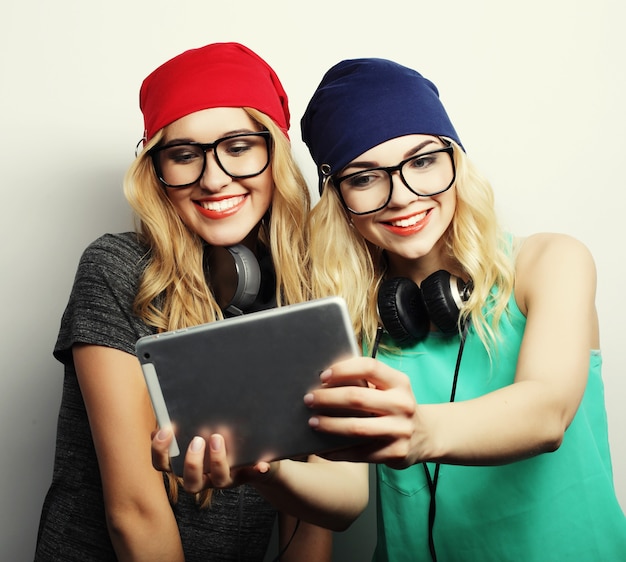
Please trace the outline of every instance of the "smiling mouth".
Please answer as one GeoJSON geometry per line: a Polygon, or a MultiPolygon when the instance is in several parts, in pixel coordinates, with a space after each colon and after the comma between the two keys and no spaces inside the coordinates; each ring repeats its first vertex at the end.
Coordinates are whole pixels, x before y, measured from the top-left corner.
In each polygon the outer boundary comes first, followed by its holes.
{"type": "Polygon", "coordinates": [[[387,223],[394,227],[405,228],[413,226],[423,220],[427,215],[429,211],[424,211],[424,212],[417,214],[407,218],[397,219],[399,220],[388,221],[387,223]]]}
{"type": "Polygon", "coordinates": [[[204,209],[209,211],[218,212],[223,212],[233,208],[243,202],[246,196],[242,194],[241,196],[231,197],[225,199],[217,200],[218,201],[213,200],[197,201],[196,203],[204,209]]]}

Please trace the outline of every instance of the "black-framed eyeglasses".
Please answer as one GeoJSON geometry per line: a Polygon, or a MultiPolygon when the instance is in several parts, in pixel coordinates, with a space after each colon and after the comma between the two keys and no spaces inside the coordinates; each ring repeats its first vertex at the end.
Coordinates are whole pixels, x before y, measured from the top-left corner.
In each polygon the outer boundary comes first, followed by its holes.
{"type": "Polygon", "coordinates": [[[376,212],[387,206],[392,197],[393,185],[393,173],[398,172],[402,181],[407,188],[416,195],[425,197],[438,195],[450,189],[456,178],[456,169],[453,157],[453,146],[448,141],[445,147],[413,156],[404,160],[395,166],[374,168],[356,172],[341,177],[333,178],[332,182],[339,194],[347,210],[356,215],[363,215],[376,212]]]}
{"type": "Polygon", "coordinates": [[[244,179],[260,175],[268,166],[270,161],[271,143],[271,136],[269,131],[242,133],[221,138],[212,143],[189,142],[168,144],[152,148],[149,153],[151,157],[157,177],[168,188],[183,188],[188,187],[199,181],[206,169],[207,151],[212,150],[216,162],[222,171],[234,179],[244,179]]]}

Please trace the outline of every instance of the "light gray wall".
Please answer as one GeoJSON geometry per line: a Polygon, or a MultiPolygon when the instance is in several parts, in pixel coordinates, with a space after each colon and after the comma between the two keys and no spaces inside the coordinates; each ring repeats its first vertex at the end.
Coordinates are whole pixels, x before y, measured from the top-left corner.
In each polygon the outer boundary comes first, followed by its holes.
{"type": "MultiPolygon", "coordinates": [[[[467,150],[493,183],[504,223],[519,235],[539,231],[565,231],[583,240],[595,254],[598,270],[598,307],[600,315],[607,405],[610,420],[615,482],[621,503],[626,507],[626,411],[621,404],[626,390],[626,359],[623,352],[624,300],[623,198],[626,113],[624,6],[617,0],[528,0],[514,3],[492,0],[430,2],[347,2],[320,0],[306,4],[287,0],[222,2],[202,0],[110,0],[103,2],[27,0],[3,3],[0,39],[0,176],[3,206],[0,224],[1,290],[4,300],[1,345],[0,559],[15,562],[31,560],[42,499],[50,481],[62,369],[50,354],[80,253],[87,243],[104,232],[131,228],[131,218],[121,192],[121,180],[143,128],[137,102],[140,82],[154,67],[182,50],[215,41],[237,40],[255,49],[274,66],[291,98],[293,145],[312,186],[316,176],[299,134],[299,119],[324,70],[342,58],[380,55],[417,68],[436,83],[467,150]]],[[[339,537],[337,561],[366,559],[373,543],[371,510],[365,519],[339,537]]]]}

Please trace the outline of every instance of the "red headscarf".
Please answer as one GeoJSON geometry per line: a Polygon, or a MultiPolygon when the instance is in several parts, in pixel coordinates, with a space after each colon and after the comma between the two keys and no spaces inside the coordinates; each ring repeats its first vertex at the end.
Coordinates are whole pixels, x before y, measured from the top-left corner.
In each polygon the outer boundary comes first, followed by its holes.
{"type": "Polygon", "coordinates": [[[158,130],[184,116],[200,110],[216,107],[251,107],[269,116],[288,137],[290,115],[287,96],[275,72],[267,63],[247,47],[237,43],[216,43],[186,51],[161,65],[144,80],[140,92],[140,107],[144,115],[145,141],[149,140],[158,130]]]}

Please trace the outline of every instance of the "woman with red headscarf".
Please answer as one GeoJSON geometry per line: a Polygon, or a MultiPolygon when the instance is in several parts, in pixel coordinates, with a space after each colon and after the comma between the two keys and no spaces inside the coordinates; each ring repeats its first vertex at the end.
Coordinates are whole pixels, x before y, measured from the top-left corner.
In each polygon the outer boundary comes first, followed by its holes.
{"type": "Polygon", "coordinates": [[[348,463],[282,461],[230,472],[220,435],[210,439],[213,489],[195,495],[184,490],[176,478],[153,469],[150,442],[157,426],[134,344],[142,336],[218,320],[226,315],[302,301],[310,297],[306,260],[306,219],[310,205],[308,189],[292,157],[288,138],[289,114],[287,97],[275,72],[253,52],[237,43],[221,43],[187,51],[163,64],[144,80],[139,97],[145,124],[143,149],[126,174],[124,190],[140,224],[137,232],[103,235],[84,251],[53,354],[66,368],[58,426],[53,480],[42,511],[35,561],[154,561],[263,560],[278,510],[281,560],[326,560],[330,558],[330,532],[315,525],[341,530],[351,523],[367,503],[366,471],[348,463]],[[264,289],[245,302],[235,301],[233,283],[211,273],[232,266],[232,246],[238,246],[266,271],[264,289]]]}

